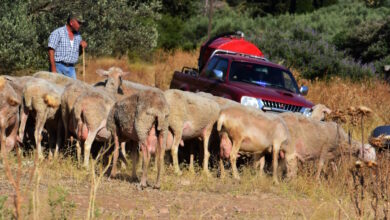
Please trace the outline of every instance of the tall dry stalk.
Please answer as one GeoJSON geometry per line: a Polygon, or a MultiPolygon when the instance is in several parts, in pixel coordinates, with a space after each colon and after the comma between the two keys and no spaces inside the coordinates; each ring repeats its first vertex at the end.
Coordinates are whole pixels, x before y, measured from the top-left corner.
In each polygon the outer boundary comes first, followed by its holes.
{"type": "Polygon", "coordinates": [[[108,169],[111,164],[112,158],[112,153],[109,157],[108,163],[103,169],[103,166],[100,166],[99,174],[97,176],[96,173],[96,165],[108,151],[111,147],[110,145],[110,147],[106,147],[104,151],[101,150],[95,160],[91,158],[91,165],[90,163],[91,169],[90,167],[91,173],[91,186],[89,200],[89,204],[87,212],[87,216],[86,218],[87,220],[92,219],[94,219],[94,214],[96,197],[97,191],[100,185],[104,175],[108,169]]]}

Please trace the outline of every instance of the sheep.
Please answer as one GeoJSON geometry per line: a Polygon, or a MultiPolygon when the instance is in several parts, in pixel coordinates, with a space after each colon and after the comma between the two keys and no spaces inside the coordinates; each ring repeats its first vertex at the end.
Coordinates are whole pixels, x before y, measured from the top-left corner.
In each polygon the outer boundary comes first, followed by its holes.
{"type": "Polygon", "coordinates": [[[57,85],[49,82],[43,79],[38,79],[26,83],[23,92],[23,100],[20,114],[21,122],[19,130],[19,135],[21,140],[23,140],[24,129],[25,129],[27,118],[29,114],[34,113],[35,115],[35,127],[34,134],[36,146],[38,152],[39,158],[43,158],[41,146],[42,132],[47,120],[52,120],[52,125],[48,131],[50,135],[50,145],[52,145],[56,137],[55,155],[57,155],[59,146],[61,142],[61,136],[62,127],[60,119],[60,113],[59,108],[61,101],[61,96],[63,92],[63,87],[57,85]]]}
{"type": "Polygon", "coordinates": [[[69,124],[73,126],[67,128],[74,134],[76,134],[77,139],[83,143],[84,149],[84,161],[83,166],[88,169],[90,151],[95,138],[99,141],[108,141],[110,137],[110,133],[106,129],[106,123],[109,112],[112,107],[115,103],[115,99],[114,96],[101,90],[96,88],[92,88],[92,90],[88,90],[82,95],[75,100],[70,116],[69,120],[69,124]]]}
{"type": "MultiPolygon", "coordinates": [[[[315,177],[318,180],[324,164],[328,161],[335,158],[339,155],[339,148],[348,145],[348,136],[344,130],[339,125],[334,122],[324,122],[305,117],[306,116],[290,113],[284,113],[280,115],[287,125],[290,135],[290,141],[286,148],[286,150],[294,152],[295,156],[286,160],[288,170],[287,177],[290,178],[296,176],[297,167],[296,166],[296,158],[303,162],[310,160],[318,159],[317,171],[315,177]]],[[[367,145],[363,150],[367,153],[363,159],[376,159],[375,151],[372,151],[367,145]]],[[[361,151],[361,144],[353,140],[351,146],[352,153],[356,154],[361,151]]],[[[344,150],[348,151],[350,148],[348,147],[344,150]]]]}
{"type": "Polygon", "coordinates": [[[67,85],[76,81],[78,81],[74,79],[61,74],[45,71],[40,71],[33,74],[33,77],[37,78],[44,79],[55,84],[65,87],[67,85]]]}
{"type": "MultiPolygon", "coordinates": [[[[141,186],[146,188],[147,170],[150,158],[150,153],[154,153],[155,149],[156,141],[158,138],[159,144],[157,150],[157,164],[158,170],[156,186],[158,189],[160,186],[160,177],[163,164],[164,154],[166,146],[166,136],[168,129],[168,123],[169,107],[162,91],[154,89],[152,90],[143,90],[116,102],[110,111],[107,121],[107,129],[111,132],[114,139],[115,145],[113,165],[111,175],[115,176],[117,168],[116,164],[119,153],[119,142],[138,142],[139,147],[142,151],[143,155],[143,172],[141,180],[141,186]]],[[[133,177],[136,177],[136,160],[133,158],[133,177]]]]}
{"type": "Polygon", "coordinates": [[[14,146],[19,142],[17,134],[18,129],[19,125],[19,107],[21,102],[20,98],[15,91],[6,78],[0,76],[0,122],[1,138],[0,136],[1,142],[1,153],[6,153],[13,149],[14,146]]]}
{"type": "MultiPolygon", "coordinates": [[[[77,80],[71,80],[75,81],[66,86],[62,95],[61,100],[61,114],[64,127],[65,135],[64,133],[65,141],[68,137],[70,131],[72,135],[71,140],[73,136],[78,136],[75,132],[78,124],[75,124],[75,120],[70,120],[71,113],[73,110],[76,100],[80,97],[85,93],[89,91],[97,91],[103,93],[107,93],[102,96],[111,96],[111,99],[114,99],[116,94],[117,94],[122,82],[122,77],[129,73],[123,72],[120,68],[112,67],[107,71],[100,69],[96,70],[98,75],[106,77],[105,81],[96,83],[94,87],[90,85],[77,80]]],[[[77,159],[80,163],[81,149],[78,141],[76,145],[77,153],[77,159]]]]}
{"type": "MultiPolygon", "coordinates": [[[[171,151],[175,173],[180,175],[181,173],[178,163],[178,148],[181,141],[184,140],[198,137],[203,139],[204,156],[203,161],[203,171],[206,175],[210,175],[208,168],[209,153],[208,148],[209,139],[214,125],[218,117],[220,109],[217,103],[207,98],[202,97],[190,92],[188,92],[172,89],[164,92],[165,97],[169,105],[169,109],[170,113],[168,119],[170,132],[168,136],[173,135],[173,141],[171,146],[168,145],[171,151]]],[[[168,141],[169,143],[169,136],[168,141]]]]}
{"type": "MultiPolygon", "coordinates": [[[[273,157],[273,179],[274,183],[278,183],[277,171],[278,165],[278,157],[280,149],[284,149],[288,142],[289,136],[287,127],[283,120],[278,115],[268,114],[253,108],[248,108],[235,105],[221,110],[217,123],[217,130],[221,133],[220,158],[229,158],[231,163],[234,179],[240,179],[236,165],[236,159],[239,151],[254,153],[264,153],[272,151],[273,157]]],[[[223,176],[223,166],[221,166],[221,176],[223,176]]],[[[292,152],[286,152],[289,157],[292,152]]]]}

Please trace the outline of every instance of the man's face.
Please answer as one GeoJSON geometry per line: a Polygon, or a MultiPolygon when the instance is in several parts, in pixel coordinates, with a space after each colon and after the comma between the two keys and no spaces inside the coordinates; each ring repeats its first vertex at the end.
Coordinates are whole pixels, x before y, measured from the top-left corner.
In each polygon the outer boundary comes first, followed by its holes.
{"type": "Polygon", "coordinates": [[[69,23],[70,27],[71,27],[72,31],[77,32],[79,31],[81,24],[75,19],[71,19],[69,23]]]}

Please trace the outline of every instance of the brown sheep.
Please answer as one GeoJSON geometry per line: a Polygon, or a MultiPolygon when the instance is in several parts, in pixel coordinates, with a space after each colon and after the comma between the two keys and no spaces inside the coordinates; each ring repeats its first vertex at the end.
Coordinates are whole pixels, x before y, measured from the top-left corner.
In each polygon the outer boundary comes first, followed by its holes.
{"type": "MultiPolygon", "coordinates": [[[[169,113],[169,107],[163,93],[158,90],[154,89],[152,90],[143,90],[131,96],[129,96],[115,103],[110,112],[107,121],[107,129],[113,134],[115,145],[113,167],[111,175],[115,176],[117,170],[116,165],[119,153],[119,143],[132,141],[133,142],[138,142],[139,147],[142,151],[143,155],[143,172],[141,180],[141,186],[146,188],[147,172],[151,154],[155,152],[156,148],[157,138],[159,143],[157,150],[157,164],[158,170],[156,186],[158,189],[160,186],[160,177],[163,166],[163,162],[166,145],[166,136],[168,129],[168,124],[167,120],[169,113]]],[[[136,160],[133,158],[133,177],[136,177],[136,160]]]]}

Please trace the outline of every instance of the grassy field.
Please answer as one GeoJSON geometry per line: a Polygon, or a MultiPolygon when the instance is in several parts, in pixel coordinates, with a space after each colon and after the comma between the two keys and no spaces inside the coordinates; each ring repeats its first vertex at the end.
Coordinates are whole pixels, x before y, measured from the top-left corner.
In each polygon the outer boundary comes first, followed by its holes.
{"type": "MultiPolygon", "coordinates": [[[[102,175],[103,165],[99,160],[94,169],[87,170],[78,168],[75,157],[65,153],[57,160],[48,159],[39,163],[34,176],[30,179],[30,174],[34,167],[34,157],[32,152],[25,154],[18,163],[18,157],[14,154],[9,157],[12,174],[16,175],[20,163],[21,169],[20,188],[23,196],[21,211],[22,216],[27,219],[85,219],[92,216],[99,219],[353,219],[361,217],[365,219],[383,218],[386,210],[389,218],[390,174],[390,156],[383,153],[379,157],[377,169],[365,168],[354,168],[355,159],[346,155],[335,161],[337,172],[329,168],[329,175],[323,175],[320,182],[314,181],[314,163],[308,163],[301,167],[298,178],[273,185],[270,177],[258,175],[249,163],[240,167],[241,182],[236,181],[228,175],[224,180],[217,177],[217,168],[212,166],[212,177],[202,176],[198,165],[195,174],[188,172],[186,163],[181,164],[184,172],[182,176],[175,176],[171,164],[167,161],[161,190],[150,189],[140,190],[135,182],[130,181],[131,167],[122,167],[119,178],[111,179],[102,175]],[[91,189],[96,189],[95,200],[91,189]]],[[[322,103],[334,110],[345,110],[349,107],[364,105],[372,109],[374,114],[364,120],[364,137],[366,142],[370,131],[377,126],[390,123],[390,85],[374,79],[357,83],[337,78],[327,81],[308,81],[300,78],[299,73],[294,71],[299,83],[309,86],[308,99],[315,103],[322,103]]],[[[102,58],[95,60],[87,59],[85,81],[92,83],[100,80],[95,72],[97,68],[106,68],[116,65],[131,73],[126,79],[164,89],[168,88],[174,70],[179,70],[184,66],[196,66],[197,53],[178,52],[174,54],[155,53],[154,63],[129,62],[124,59],[102,58]]],[[[14,198],[15,188],[9,181],[4,171],[4,161],[0,169],[0,219],[10,219],[14,212],[14,198]]],[[[362,129],[349,122],[342,126],[353,131],[353,137],[360,140],[362,129]]],[[[148,178],[152,184],[155,180],[156,172],[152,168],[148,178]]],[[[83,78],[80,64],[78,79],[83,78]]],[[[74,148],[70,145],[69,152],[74,148]]]]}

